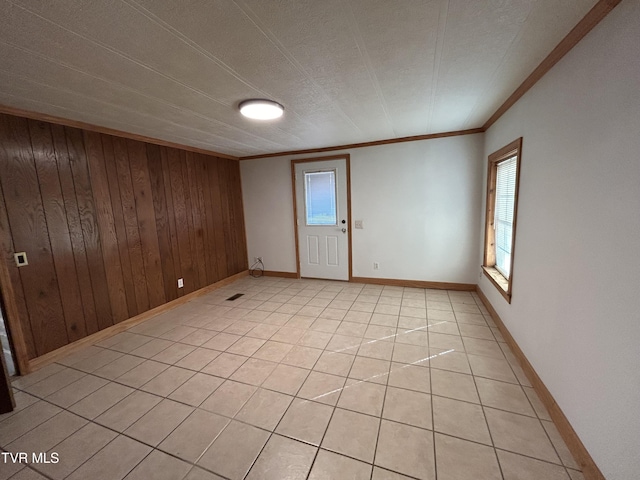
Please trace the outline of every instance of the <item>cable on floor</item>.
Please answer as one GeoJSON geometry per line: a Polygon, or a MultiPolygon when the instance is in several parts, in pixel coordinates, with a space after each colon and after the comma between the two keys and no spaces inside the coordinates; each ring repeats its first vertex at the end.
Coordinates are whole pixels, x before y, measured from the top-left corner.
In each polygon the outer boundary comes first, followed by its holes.
{"type": "Polygon", "coordinates": [[[252,264],[249,270],[249,273],[252,277],[257,278],[264,276],[264,272],[265,268],[263,263],[262,260],[258,260],[252,264]],[[259,271],[259,274],[255,273],[259,271]]]}

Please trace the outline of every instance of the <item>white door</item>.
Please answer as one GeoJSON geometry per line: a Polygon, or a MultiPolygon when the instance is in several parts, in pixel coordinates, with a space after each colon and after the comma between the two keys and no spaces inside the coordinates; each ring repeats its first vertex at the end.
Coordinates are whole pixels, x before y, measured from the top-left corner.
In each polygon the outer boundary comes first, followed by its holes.
{"type": "Polygon", "coordinates": [[[346,159],[295,163],[295,181],[300,269],[301,277],[341,280],[349,280],[349,226],[347,192],[347,172],[346,159]]]}

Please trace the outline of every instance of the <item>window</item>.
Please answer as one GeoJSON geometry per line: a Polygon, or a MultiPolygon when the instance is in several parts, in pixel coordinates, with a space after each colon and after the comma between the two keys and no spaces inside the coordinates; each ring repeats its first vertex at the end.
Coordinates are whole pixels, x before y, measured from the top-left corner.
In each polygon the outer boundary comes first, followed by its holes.
{"type": "Polygon", "coordinates": [[[304,172],[305,190],[306,223],[308,226],[329,225],[337,225],[336,198],[336,173],[333,169],[329,171],[309,172],[304,172]]]}
{"type": "Polygon", "coordinates": [[[485,226],[485,245],[483,269],[485,274],[499,290],[510,304],[511,297],[516,226],[520,161],[522,138],[520,138],[489,156],[487,184],[487,196],[485,226]]]}

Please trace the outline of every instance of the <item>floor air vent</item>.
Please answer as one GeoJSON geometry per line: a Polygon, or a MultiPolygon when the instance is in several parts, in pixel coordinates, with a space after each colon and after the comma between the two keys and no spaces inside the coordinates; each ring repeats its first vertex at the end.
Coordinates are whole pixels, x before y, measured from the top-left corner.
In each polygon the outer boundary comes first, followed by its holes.
{"type": "Polygon", "coordinates": [[[239,298],[245,294],[239,293],[236,294],[226,299],[228,301],[233,301],[239,298]]]}

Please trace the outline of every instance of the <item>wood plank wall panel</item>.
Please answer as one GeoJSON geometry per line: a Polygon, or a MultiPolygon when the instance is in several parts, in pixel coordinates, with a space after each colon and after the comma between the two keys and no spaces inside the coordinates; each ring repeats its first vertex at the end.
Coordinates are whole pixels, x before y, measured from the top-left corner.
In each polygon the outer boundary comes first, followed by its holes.
{"type": "Polygon", "coordinates": [[[28,355],[31,359],[247,269],[246,244],[238,162],[193,152],[7,115],[0,115],[0,254],[7,267],[28,355]],[[14,251],[27,251],[29,266],[16,268],[13,258],[14,251]],[[184,278],[185,288],[177,289],[177,278],[184,278]]]}

